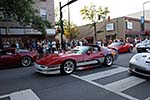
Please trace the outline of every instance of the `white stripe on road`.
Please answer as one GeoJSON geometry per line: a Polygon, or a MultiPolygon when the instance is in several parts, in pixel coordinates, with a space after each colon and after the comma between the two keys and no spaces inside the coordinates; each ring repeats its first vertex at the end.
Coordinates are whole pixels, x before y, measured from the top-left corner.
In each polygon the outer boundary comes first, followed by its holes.
{"type": "Polygon", "coordinates": [[[2,99],[10,96],[7,94],[5,95],[0,96],[0,99],[2,99]]]}
{"type": "Polygon", "coordinates": [[[139,84],[145,81],[146,80],[133,76],[126,78],[112,83],[105,85],[105,87],[111,89],[112,91],[116,91],[120,92],[130,88],[139,84]]]}
{"type": "Polygon", "coordinates": [[[150,97],[149,97],[144,100],[150,100],[150,97]]]}
{"type": "Polygon", "coordinates": [[[121,92],[115,91],[109,90],[111,89],[106,88],[102,85],[95,82],[91,80],[87,80],[82,78],[79,76],[72,74],[70,75],[79,79],[87,82],[94,85],[107,90],[112,92],[113,93],[114,93],[121,96],[126,98],[130,100],[140,100],[136,98],[128,95],[121,92]]]}
{"type": "Polygon", "coordinates": [[[25,90],[21,91],[10,93],[12,94],[8,94],[6,95],[0,96],[0,99],[2,99],[6,97],[10,97],[11,99],[12,100],[40,100],[38,96],[30,89],[25,90]]]}
{"type": "Polygon", "coordinates": [[[128,68],[118,67],[120,66],[115,66],[113,67],[117,67],[119,68],[111,69],[110,69],[106,71],[96,73],[83,76],[78,76],[73,74],[70,76],[72,76],[85,81],[89,83],[99,87],[105,89],[121,96],[129,99],[130,100],[140,100],[136,98],[126,94],[122,93],[121,91],[128,89],[145,81],[145,80],[134,76],[128,77],[130,78],[123,79],[119,81],[111,83],[106,85],[102,85],[91,80],[93,80],[98,79],[113,75],[118,73],[123,72],[128,70],[128,68]]]}
{"type": "Polygon", "coordinates": [[[10,96],[11,100],[40,100],[38,96],[30,89],[22,91],[11,93],[10,96]]]}
{"type": "Polygon", "coordinates": [[[83,79],[89,80],[93,80],[105,77],[110,76],[114,74],[116,74],[122,72],[127,71],[127,68],[119,67],[117,68],[116,68],[109,70],[96,73],[87,75],[80,77],[83,79]]]}

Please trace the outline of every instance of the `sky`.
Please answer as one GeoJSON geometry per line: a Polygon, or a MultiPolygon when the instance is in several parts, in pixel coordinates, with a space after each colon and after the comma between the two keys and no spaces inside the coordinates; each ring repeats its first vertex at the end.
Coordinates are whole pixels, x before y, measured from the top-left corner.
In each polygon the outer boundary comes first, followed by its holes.
{"type": "MultiPolygon", "coordinates": [[[[110,12],[108,15],[111,17],[109,18],[115,18],[124,16],[129,14],[138,12],[143,10],[143,3],[148,1],[148,3],[144,4],[145,11],[146,10],[150,10],[150,0],[79,0],[75,2],[70,5],[70,21],[79,26],[82,25],[89,23],[89,21],[82,20],[82,15],[81,17],[80,11],[85,5],[88,6],[89,6],[91,2],[92,3],[97,7],[101,6],[104,7],[108,7],[108,8],[110,12]]],[[[66,3],[71,0],[54,0],[55,4],[56,5],[54,6],[59,8],[59,2],[61,2],[61,5],[67,4],[66,3]]],[[[68,7],[66,7],[68,6],[64,7],[62,11],[63,11],[63,17],[64,19],[68,19],[68,13],[67,11],[68,7]]]]}

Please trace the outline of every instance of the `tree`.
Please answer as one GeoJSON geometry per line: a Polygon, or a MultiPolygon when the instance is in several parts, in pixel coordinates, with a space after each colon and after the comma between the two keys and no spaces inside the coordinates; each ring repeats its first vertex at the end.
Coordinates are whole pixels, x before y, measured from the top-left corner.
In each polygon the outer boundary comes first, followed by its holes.
{"type": "Polygon", "coordinates": [[[106,7],[103,9],[100,5],[98,9],[97,10],[95,5],[91,3],[90,6],[84,6],[80,11],[81,15],[83,16],[82,19],[84,20],[88,20],[92,22],[93,23],[92,26],[94,26],[94,35],[95,39],[94,37],[94,42],[96,42],[96,23],[101,19],[97,17],[103,16],[106,17],[109,12],[108,7],[106,7]]]}
{"type": "MultiPolygon", "coordinates": [[[[78,34],[79,34],[79,30],[75,24],[71,22],[69,25],[68,20],[64,19],[63,19],[64,33],[64,34],[67,38],[74,39],[72,38],[77,38],[78,34]]],[[[55,20],[56,22],[55,23],[58,27],[60,24],[60,20],[59,19],[60,15],[59,17],[60,14],[58,13],[60,13],[58,8],[56,6],[55,11],[55,20]]]]}
{"type": "Polygon", "coordinates": [[[48,27],[48,28],[52,27],[50,23],[47,21],[42,20],[38,14],[37,14],[38,12],[39,11],[33,8],[34,0],[0,0],[0,12],[1,12],[3,16],[7,16],[14,20],[19,21],[17,22],[21,22],[19,23],[24,26],[29,25],[34,28],[40,31],[44,34],[46,34],[46,32],[45,28],[48,27]]]}
{"type": "Polygon", "coordinates": [[[77,37],[79,34],[79,30],[76,25],[72,23],[68,24],[68,21],[66,20],[64,20],[64,33],[66,37],[72,39],[77,38],[77,37]],[[70,25],[70,26],[69,27],[69,25],[70,25]]]}

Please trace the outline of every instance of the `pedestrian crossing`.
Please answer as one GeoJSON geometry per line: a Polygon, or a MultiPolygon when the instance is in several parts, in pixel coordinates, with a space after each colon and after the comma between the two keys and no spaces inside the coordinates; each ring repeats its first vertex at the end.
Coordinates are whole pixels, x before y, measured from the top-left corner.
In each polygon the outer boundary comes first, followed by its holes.
{"type": "Polygon", "coordinates": [[[0,100],[40,100],[38,96],[30,89],[26,89],[28,90],[24,90],[15,92],[1,96],[0,95],[0,100]]]}
{"type": "Polygon", "coordinates": [[[117,68],[105,71],[99,72],[93,74],[87,75],[80,77],[83,79],[89,80],[93,80],[105,77],[110,76],[114,74],[126,71],[128,69],[121,67],[119,67],[117,68]]]}
{"type": "MultiPolygon", "coordinates": [[[[117,74],[128,72],[128,68],[113,65],[112,67],[116,67],[112,69],[108,69],[101,71],[92,73],[85,75],[81,75],[81,76],[77,74],[72,74],[72,76],[87,82],[91,84],[95,85],[101,88],[103,88],[117,94],[126,98],[130,100],[141,100],[137,97],[131,96],[123,92],[124,91],[128,89],[132,88],[148,80],[144,79],[134,76],[128,75],[128,76],[118,80],[116,80],[106,84],[102,84],[99,82],[97,81],[101,81],[102,78],[103,80],[108,78],[108,77],[110,78],[112,76],[119,75],[117,74]]],[[[143,100],[149,100],[150,96],[150,95],[145,96],[147,97],[142,97],[144,98],[143,100]]],[[[119,77],[121,76],[116,76],[119,77]]]]}

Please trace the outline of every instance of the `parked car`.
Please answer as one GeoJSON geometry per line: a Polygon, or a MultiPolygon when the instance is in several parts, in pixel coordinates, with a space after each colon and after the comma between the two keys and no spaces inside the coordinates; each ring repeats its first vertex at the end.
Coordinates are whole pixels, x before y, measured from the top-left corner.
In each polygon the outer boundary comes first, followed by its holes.
{"type": "Polygon", "coordinates": [[[144,44],[147,44],[148,39],[144,39],[144,40],[136,44],[135,47],[137,47],[144,44]]]}
{"type": "Polygon", "coordinates": [[[138,53],[143,52],[147,52],[146,48],[147,49],[150,49],[150,40],[146,39],[141,42],[136,44],[135,46],[137,50],[138,53]]]}
{"type": "Polygon", "coordinates": [[[150,77],[150,52],[145,52],[141,53],[138,53],[131,58],[129,62],[129,68],[128,69],[130,73],[132,73],[144,76],[149,77],[150,77]]]}
{"type": "Polygon", "coordinates": [[[12,48],[3,48],[5,49],[0,49],[0,68],[13,67],[18,65],[22,65],[22,66],[26,67],[30,66],[34,61],[35,63],[35,61],[37,57],[37,52],[27,50],[12,48]]]}
{"type": "Polygon", "coordinates": [[[115,42],[111,43],[109,46],[108,44],[108,48],[110,48],[118,50],[119,53],[130,52],[132,52],[133,48],[133,44],[122,42],[115,42]]]}
{"type": "Polygon", "coordinates": [[[95,65],[104,64],[106,66],[110,66],[114,63],[112,62],[117,59],[118,55],[118,51],[113,50],[111,49],[105,48],[95,45],[91,45],[89,46],[78,46],[72,49],[71,50],[64,53],[55,54],[51,54],[36,61],[36,63],[34,65],[36,69],[37,72],[44,74],[52,74],[56,73],[67,74],[71,74],[74,70],[79,69],[85,69],[90,65],[94,66],[95,65]]]}

